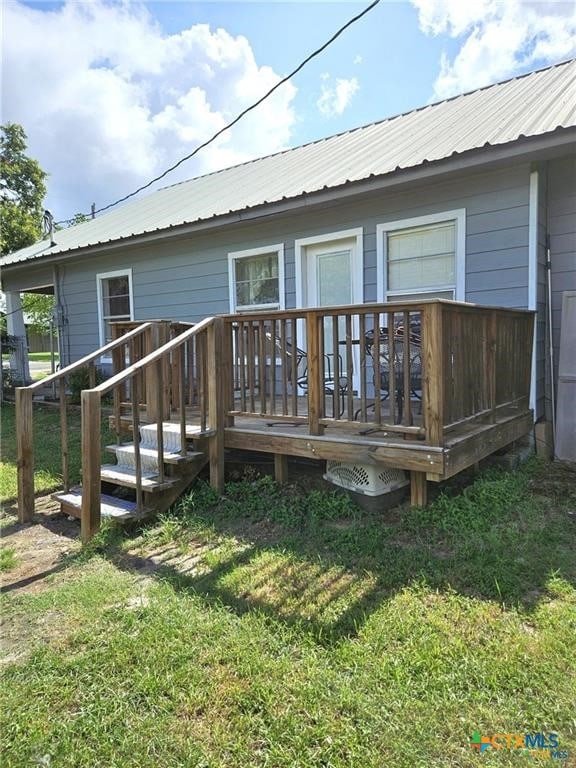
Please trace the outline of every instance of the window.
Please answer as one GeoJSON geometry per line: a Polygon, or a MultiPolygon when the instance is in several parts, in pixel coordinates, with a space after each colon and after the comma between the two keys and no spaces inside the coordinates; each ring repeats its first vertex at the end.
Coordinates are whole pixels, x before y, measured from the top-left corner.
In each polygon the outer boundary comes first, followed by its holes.
{"type": "Polygon", "coordinates": [[[436,215],[378,225],[377,236],[380,299],[387,301],[416,299],[436,297],[440,298],[464,300],[464,266],[465,210],[459,210],[436,215]]]}
{"type": "Polygon", "coordinates": [[[100,323],[100,341],[102,346],[112,340],[111,323],[115,321],[133,320],[132,270],[122,270],[97,275],[99,325],[100,323]]]}
{"type": "Polygon", "coordinates": [[[279,309],[284,308],[284,248],[283,244],[273,246],[229,253],[230,311],[237,312],[265,309],[279,309]]]}

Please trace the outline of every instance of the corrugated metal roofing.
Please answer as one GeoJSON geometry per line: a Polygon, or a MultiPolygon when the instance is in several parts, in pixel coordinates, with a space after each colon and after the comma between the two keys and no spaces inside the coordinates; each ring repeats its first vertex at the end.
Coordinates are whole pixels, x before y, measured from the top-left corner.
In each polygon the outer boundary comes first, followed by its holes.
{"type": "Polygon", "coordinates": [[[188,224],[325,189],[378,176],[440,160],[474,149],[505,144],[523,137],[539,136],[576,125],[576,59],[409,112],[318,141],[161,189],[91,221],[56,233],[57,246],[47,248],[47,243],[38,243],[2,258],[0,263],[6,265],[153,232],[184,224],[188,224]]]}

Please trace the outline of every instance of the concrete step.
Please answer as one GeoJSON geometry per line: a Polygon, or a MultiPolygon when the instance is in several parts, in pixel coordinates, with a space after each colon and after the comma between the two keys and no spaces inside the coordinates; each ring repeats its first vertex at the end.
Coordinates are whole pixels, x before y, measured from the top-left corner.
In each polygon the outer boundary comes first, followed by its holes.
{"type": "MultiPolygon", "coordinates": [[[[180,425],[176,423],[168,422],[164,422],[162,425],[163,443],[165,452],[175,454],[179,453],[181,448],[180,425]]],[[[142,445],[153,448],[157,446],[157,424],[146,424],[140,426],[140,433],[142,440],[142,445]]],[[[214,430],[208,430],[202,431],[200,426],[186,425],[186,435],[187,439],[192,439],[212,435],[214,430]]]]}
{"type": "MultiPolygon", "coordinates": [[[[107,445],[106,449],[116,454],[118,464],[121,465],[135,468],[135,448],[133,443],[119,446],[117,445],[107,445]]],[[[158,472],[158,452],[156,447],[151,447],[144,445],[140,445],[140,449],[141,465],[144,470],[158,472]]],[[[165,449],[163,457],[165,464],[176,464],[189,463],[203,454],[201,452],[189,451],[184,457],[179,453],[167,452],[165,449]]]]}
{"type": "MultiPolygon", "coordinates": [[[[135,470],[132,467],[120,465],[103,465],[101,468],[101,480],[121,486],[131,488],[137,488],[137,478],[135,470]]],[[[173,486],[178,480],[178,478],[165,478],[163,482],[157,481],[158,471],[144,471],[140,474],[142,478],[141,485],[142,490],[146,492],[156,492],[163,491],[173,486]]]]}
{"type": "MultiPolygon", "coordinates": [[[[138,511],[136,502],[120,499],[106,494],[102,494],[101,499],[101,514],[102,518],[121,520],[133,519],[140,518],[152,513],[151,509],[145,507],[138,511]]],[[[61,503],[63,511],[75,517],[80,517],[82,500],[82,488],[74,488],[67,492],[60,492],[52,494],[52,498],[61,503]]]]}

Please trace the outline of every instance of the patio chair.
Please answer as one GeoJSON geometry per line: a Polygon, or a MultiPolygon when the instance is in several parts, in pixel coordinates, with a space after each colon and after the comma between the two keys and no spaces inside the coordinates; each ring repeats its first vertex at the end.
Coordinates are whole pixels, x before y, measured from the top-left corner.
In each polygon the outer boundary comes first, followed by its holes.
{"type": "MultiPolygon", "coordinates": [[[[281,338],[276,336],[273,342],[275,353],[282,358],[286,358],[282,362],[288,372],[291,385],[296,388],[299,393],[308,396],[308,357],[306,351],[285,341],[283,348],[281,338]],[[292,373],[293,369],[297,370],[295,380],[292,373]],[[292,364],[292,358],[295,358],[295,365],[292,364]]],[[[343,373],[343,362],[340,354],[335,362],[338,367],[338,384],[336,381],[333,354],[324,354],[324,377],[323,381],[324,393],[333,396],[333,416],[340,418],[345,410],[345,397],[348,391],[348,382],[343,373]]],[[[267,340],[272,344],[272,335],[267,331],[267,340]]]]}
{"type": "MultiPolygon", "coordinates": [[[[404,329],[402,325],[395,327],[393,348],[394,362],[394,381],[391,381],[391,361],[392,347],[387,327],[379,327],[379,360],[375,361],[375,347],[374,330],[368,331],[365,336],[365,349],[367,357],[371,358],[374,375],[373,379],[375,392],[381,392],[380,403],[394,396],[397,408],[395,423],[402,423],[404,404],[404,386],[405,340],[404,329]]],[[[410,395],[421,402],[422,396],[422,376],[421,339],[418,329],[411,328],[410,333],[409,355],[410,375],[410,395]]],[[[357,420],[360,409],[354,414],[357,420]]],[[[369,408],[375,409],[375,401],[369,408]]]]}

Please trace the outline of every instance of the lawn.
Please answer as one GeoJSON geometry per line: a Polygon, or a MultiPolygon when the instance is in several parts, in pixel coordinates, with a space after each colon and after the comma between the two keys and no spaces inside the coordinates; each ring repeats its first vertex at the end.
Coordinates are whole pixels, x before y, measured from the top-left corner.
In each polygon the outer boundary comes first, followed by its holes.
{"type": "MultiPolygon", "coordinates": [[[[45,362],[49,363],[51,360],[51,354],[48,350],[48,352],[29,352],[28,355],[29,360],[35,362],[45,362]]],[[[2,356],[3,360],[9,360],[9,354],[5,352],[2,356]]],[[[59,359],[58,353],[56,351],[55,356],[55,363],[58,363],[59,359]]]]}
{"type": "MultiPolygon", "coordinates": [[[[66,559],[42,591],[25,595],[14,589],[2,598],[9,658],[2,671],[2,765],[6,768],[34,765],[139,767],[409,768],[537,765],[519,750],[492,748],[482,755],[468,743],[472,734],[557,732],[561,750],[576,758],[575,692],[576,688],[576,500],[573,468],[531,462],[513,473],[488,471],[458,496],[451,488],[424,511],[403,507],[384,515],[372,515],[355,507],[345,496],[291,486],[280,488],[270,478],[251,475],[228,485],[221,500],[202,482],[167,515],[137,530],[105,529],[93,545],[66,559]]],[[[575,764],[553,758],[553,765],[575,764]]]]}
{"type": "MultiPolygon", "coordinates": [[[[59,409],[40,406],[34,408],[35,480],[35,489],[37,493],[50,491],[60,487],[62,481],[59,409]]],[[[13,404],[3,403],[1,409],[0,503],[17,499],[17,470],[15,410],[13,404]]],[[[78,407],[69,407],[68,428],[70,475],[72,484],[79,482],[81,466],[81,453],[80,411],[78,407]]],[[[110,435],[103,426],[103,445],[110,441],[110,435]]]]}
{"type": "MultiPolygon", "coordinates": [[[[30,361],[37,362],[51,362],[51,352],[29,352],[28,356],[30,361]]],[[[55,363],[58,363],[59,357],[58,353],[55,353],[55,363]]]]}

